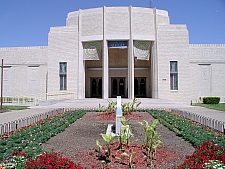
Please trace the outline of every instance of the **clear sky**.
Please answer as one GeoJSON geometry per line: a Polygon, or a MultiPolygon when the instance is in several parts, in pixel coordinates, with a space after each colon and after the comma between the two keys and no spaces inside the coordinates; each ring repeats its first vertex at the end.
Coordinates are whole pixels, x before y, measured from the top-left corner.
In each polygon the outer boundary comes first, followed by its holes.
{"type": "Polygon", "coordinates": [[[150,7],[151,3],[154,8],[166,10],[169,12],[170,20],[171,24],[186,24],[189,31],[190,43],[199,44],[225,44],[225,0],[153,0],[150,2],[150,0],[0,0],[0,47],[30,46],[47,46],[48,40],[48,34],[50,27],[59,26],[65,26],[66,22],[66,18],[68,13],[76,10],[106,6],[127,6],[150,7]]]}

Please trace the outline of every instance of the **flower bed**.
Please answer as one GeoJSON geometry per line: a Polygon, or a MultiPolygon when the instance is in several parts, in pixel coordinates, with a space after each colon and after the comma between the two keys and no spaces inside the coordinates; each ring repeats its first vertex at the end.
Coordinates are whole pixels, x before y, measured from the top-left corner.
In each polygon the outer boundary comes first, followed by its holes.
{"type": "Polygon", "coordinates": [[[81,169],[83,168],[79,165],[76,165],[71,161],[67,158],[63,158],[61,154],[59,153],[53,152],[55,153],[41,153],[43,154],[36,156],[33,160],[32,158],[28,158],[24,167],[24,169],[34,169],[38,168],[47,169],[81,169]]]}
{"type": "Polygon", "coordinates": [[[61,132],[65,130],[69,125],[73,123],[79,118],[83,116],[86,112],[87,111],[74,111],[72,112],[67,112],[62,114],[58,114],[57,116],[38,122],[38,123],[18,131],[13,132],[8,134],[8,138],[4,138],[0,139],[0,161],[3,160],[10,158],[15,149],[20,151],[22,151],[21,150],[29,156],[27,157],[34,157],[44,151],[41,146],[41,145],[52,137],[61,132]]]}
{"type": "MultiPolygon", "coordinates": [[[[191,156],[187,156],[187,158],[182,165],[179,166],[175,169],[183,169],[188,168],[192,169],[197,168],[207,168],[207,164],[210,164],[210,160],[216,160],[222,164],[225,165],[225,147],[218,146],[214,141],[207,141],[197,147],[195,151],[191,156]]],[[[225,169],[225,166],[220,166],[222,167],[220,168],[224,167],[225,169]]]]}
{"type": "MultiPolygon", "coordinates": [[[[4,138],[0,139],[0,159],[8,159],[12,161],[15,159],[12,154],[15,150],[19,150],[19,152],[23,152],[29,157],[33,157],[26,160],[28,163],[35,159],[37,160],[37,165],[39,165],[40,157],[43,159],[49,158],[50,159],[46,161],[51,161],[54,166],[58,162],[63,165],[66,160],[66,164],[71,164],[71,168],[79,167],[82,168],[81,166],[73,164],[69,159],[67,160],[57,153],[53,153],[54,158],[50,158],[51,155],[46,156],[46,153],[41,153],[44,151],[41,147],[41,144],[45,142],[54,136],[63,131],[74,122],[85,114],[85,111],[77,111],[75,112],[68,112],[46,120],[22,130],[9,134],[9,138],[4,138]],[[37,156],[37,155],[43,154],[37,157],[37,156]],[[59,160],[55,160],[58,158],[59,160]]],[[[218,160],[224,165],[225,153],[224,147],[221,147],[221,145],[225,145],[225,140],[221,135],[204,128],[173,114],[164,111],[148,110],[149,113],[157,119],[164,125],[174,132],[179,136],[183,138],[197,147],[194,154],[188,157],[183,164],[177,167],[177,169],[184,168],[195,168],[200,166],[207,165],[204,163],[213,163],[209,160],[218,160]],[[210,140],[214,140],[213,142],[210,140]]],[[[126,150],[128,155],[123,156],[128,158],[126,160],[130,159],[132,153],[130,150],[126,150]]],[[[128,166],[130,165],[127,160],[127,165],[128,166]]],[[[137,148],[140,145],[136,145],[137,148]]],[[[93,168],[95,166],[89,166],[93,168]]],[[[136,116],[139,118],[140,116],[136,116]]],[[[164,163],[166,162],[164,159],[164,163]]],[[[122,159],[121,157],[118,158],[122,159]]]]}
{"type": "Polygon", "coordinates": [[[211,129],[203,127],[195,122],[187,120],[180,116],[174,114],[170,112],[154,110],[147,110],[154,118],[159,119],[159,120],[161,123],[172,131],[176,133],[178,136],[183,138],[187,141],[191,143],[195,147],[202,144],[207,141],[212,140],[214,140],[216,143],[217,144],[221,146],[225,145],[225,141],[224,136],[222,133],[214,132],[211,129]]]}

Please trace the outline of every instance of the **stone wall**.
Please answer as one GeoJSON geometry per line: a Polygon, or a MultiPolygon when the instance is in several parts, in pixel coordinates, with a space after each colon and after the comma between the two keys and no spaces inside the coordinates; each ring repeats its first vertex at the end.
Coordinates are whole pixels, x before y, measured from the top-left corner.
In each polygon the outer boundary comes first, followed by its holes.
{"type": "Polygon", "coordinates": [[[50,30],[48,38],[48,43],[49,41],[48,48],[48,93],[53,93],[66,92],[64,91],[60,91],[59,70],[59,62],[67,62],[67,92],[72,92],[74,93],[74,97],[77,98],[77,94],[78,88],[77,89],[78,77],[79,77],[78,72],[78,61],[79,63],[78,56],[78,28],[76,27],[54,27],[50,29],[50,30]]]}
{"type": "Polygon", "coordinates": [[[0,58],[4,59],[4,71],[3,78],[4,76],[3,89],[3,95],[4,97],[8,96],[12,96],[16,97],[17,96],[22,97],[20,96],[35,97],[45,97],[46,87],[47,64],[47,57],[48,48],[44,46],[38,47],[18,47],[0,48],[0,58]]]}
{"type": "Polygon", "coordinates": [[[79,18],[81,19],[81,26],[80,24],[81,30],[81,36],[87,37],[90,36],[94,36],[103,35],[103,8],[97,8],[93,9],[81,10],[79,14],[79,18]]]}
{"type": "Polygon", "coordinates": [[[191,90],[191,98],[193,102],[197,102],[199,99],[199,97],[210,96],[220,96],[221,98],[221,102],[225,102],[225,73],[224,75],[225,69],[225,44],[191,44],[189,45],[190,51],[190,64],[191,90]]]}
{"type": "Polygon", "coordinates": [[[190,77],[189,54],[189,44],[188,31],[185,25],[163,25],[156,27],[158,28],[157,37],[157,46],[158,68],[158,94],[159,98],[162,98],[176,101],[186,103],[190,103],[190,77]],[[178,61],[178,90],[170,90],[170,61],[178,61]]]}

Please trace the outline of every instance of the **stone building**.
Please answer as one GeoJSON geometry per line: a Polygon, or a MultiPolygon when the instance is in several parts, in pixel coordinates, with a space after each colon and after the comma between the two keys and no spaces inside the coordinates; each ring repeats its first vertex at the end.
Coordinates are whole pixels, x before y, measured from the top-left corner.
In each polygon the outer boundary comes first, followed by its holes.
{"type": "Polygon", "coordinates": [[[162,98],[186,103],[195,102],[201,97],[206,96],[221,96],[221,102],[224,102],[225,92],[225,44],[189,44],[189,39],[188,30],[186,25],[170,24],[170,19],[167,11],[150,8],[133,7],[105,7],[75,11],[68,14],[66,21],[66,26],[56,27],[51,27],[48,36],[48,46],[32,47],[18,47],[0,48],[0,58],[4,59],[4,96],[15,97],[15,96],[38,97],[42,99],[57,99],[59,95],[64,95],[65,97],[77,99],[92,98],[102,98],[106,99],[120,95],[125,98],[143,97],[150,98],[162,98]]]}

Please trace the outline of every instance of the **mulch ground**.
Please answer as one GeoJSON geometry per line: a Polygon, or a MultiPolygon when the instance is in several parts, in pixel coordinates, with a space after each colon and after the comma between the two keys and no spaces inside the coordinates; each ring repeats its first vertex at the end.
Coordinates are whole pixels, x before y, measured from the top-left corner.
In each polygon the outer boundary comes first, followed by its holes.
{"type": "MultiPolygon", "coordinates": [[[[100,141],[101,145],[104,145],[105,143],[100,134],[105,133],[107,128],[108,124],[115,124],[115,115],[109,115],[107,117],[101,113],[93,112],[89,112],[67,128],[64,132],[60,133],[54,137],[52,137],[49,141],[42,145],[45,150],[60,152],[64,153],[64,156],[72,160],[76,163],[87,168],[91,168],[91,166],[95,166],[97,168],[103,168],[103,166],[107,166],[109,168],[128,168],[128,165],[116,164],[110,164],[104,165],[97,159],[96,154],[96,140],[100,141]]],[[[180,164],[185,160],[185,155],[190,155],[195,151],[191,144],[178,137],[171,131],[162,125],[157,126],[157,132],[161,135],[160,139],[164,144],[157,149],[154,165],[155,163],[155,168],[163,169],[161,168],[171,168],[180,164]]],[[[145,112],[141,113],[140,112],[127,116],[131,118],[130,123],[132,127],[134,136],[131,142],[137,144],[141,144],[143,141],[143,134],[144,132],[143,127],[138,122],[145,120],[151,124],[151,121],[155,119],[149,114],[145,112]]],[[[148,168],[145,166],[134,166],[134,168],[148,168]]]]}

